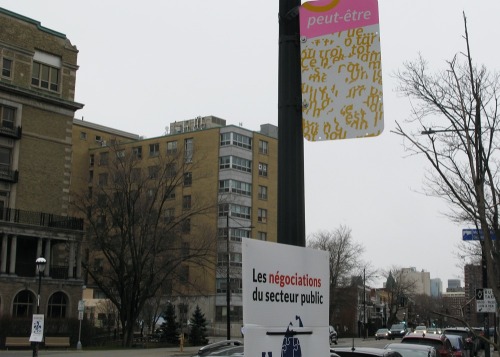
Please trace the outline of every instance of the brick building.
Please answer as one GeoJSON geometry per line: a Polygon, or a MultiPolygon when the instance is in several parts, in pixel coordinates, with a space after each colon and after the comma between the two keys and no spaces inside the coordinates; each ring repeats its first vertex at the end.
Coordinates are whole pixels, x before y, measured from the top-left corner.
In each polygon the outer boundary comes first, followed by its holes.
{"type": "Polygon", "coordinates": [[[78,50],[63,34],[44,27],[38,22],[0,8],[0,61],[1,65],[0,86],[0,227],[1,250],[0,255],[0,315],[12,315],[18,317],[30,317],[35,310],[38,285],[35,263],[37,257],[44,256],[47,261],[41,292],[40,311],[50,318],[77,317],[77,304],[81,296],[82,279],[80,250],[83,236],[83,220],[69,216],[69,200],[72,154],[72,124],[75,111],[84,106],[74,101],[78,50]]]}

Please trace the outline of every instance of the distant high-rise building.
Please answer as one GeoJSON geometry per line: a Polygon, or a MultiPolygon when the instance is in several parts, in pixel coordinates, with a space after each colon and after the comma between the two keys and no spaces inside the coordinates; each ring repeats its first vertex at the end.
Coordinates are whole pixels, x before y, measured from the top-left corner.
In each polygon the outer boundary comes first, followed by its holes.
{"type": "Polygon", "coordinates": [[[414,294],[418,295],[423,294],[429,296],[431,295],[430,286],[430,273],[423,270],[419,272],[414,266],[409,268],[405,268],[401,269],[401,278],[407,282],[411,282],[413,285],[412,289],[414,294]]]}
{"type": "Polygon", "coordinates": [[[440,297],[442,294],[442,282],[440,278],[434,278],[430,280],[430,286],[431,296],[434,297],[440,297]]]}
{"type": "Polygon", "coordinates": [[[464,290],[464,289],[461,285],[461,280],[459,279],[448,279],[448,285],[446,291],[447,292],[463,292],[464,290]]]}

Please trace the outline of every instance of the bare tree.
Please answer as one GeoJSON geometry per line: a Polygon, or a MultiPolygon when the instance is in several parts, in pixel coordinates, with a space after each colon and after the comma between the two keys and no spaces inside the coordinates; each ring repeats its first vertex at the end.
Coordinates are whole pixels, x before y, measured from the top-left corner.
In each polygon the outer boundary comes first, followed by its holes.
{"type": "Polygon", "coordinates": [[[353,241],[351,231],[348,227],[341,225],[340,227],[330,231],[320,231],[309,236],[307,244],[311,248],[323,250],[329,252],[330,258],[329,262],[330,278],[330,284],[332,288],[350,285],[352,275],[358,275],[362,270],[363,264],[360,258],[364,251],[364,247],[360,244],[353,241]]]}
{"type": "Polygon", "coordinates": [[[429,195],[440,197],[448,202],[450,211],[447,215],[454,221],[471,225],[479,230],[485,238],[481,241],[483,258],[487,269],[488,286],[492,288],[498,302],[500,298],[498,279],[500,275],[499,244],[492,239],[492,232],[500,238],[499,221],[499,179],[498,172],[500,168],[499,115],[500,84],[498,73],[491,73],[483,66],[476,65],[472,58],[468,34],[466,17],[464,13],[465,42],[466,51],[458,54],[450,61],[446,61],[447,68],[432,75],[424,59],[405,64],[405,68],[396,75],[400,83],[399,91],[414,101],[413,114],[406,129],[397,122],[394,132],[404,138],[405,146],[410,153],[424,156],[431,165],[426,177],[425,192],[429,195]]]}
{"type": "MultiPolygon", "coordinates": [[[[351,285],[353,275],[362,276],[364,264],[361,258],[365,248],[360,244],[353,241],[351,231],[348,227],[341,225],[340,227],[330,231],[322,231],[315,233],[308,237],[307,245],[312,248],[327,251],[330,257],[329,261],[330,279],[330,307],[331,320],[335,320],[334,311],[340,309],[343,302],[337,298],[336,290],[340,287],[345,287],[351,285]]],[[[344,303],[352,304],[351,300],[344,303]]]]}
{"type": "Polygon", "coordinates": [[[109,148],[107,162],[100,164],[98,183],[92,191],[81,195],[73,200],[76,207],[85,214],[88,233],[89,260],[83,263],[93,283],[103,292],[118,309],[124,336],[122,345],[129,346],[133,343],[134,327],[146,302],[156,296],[163,286],[178,283],[186,286],[190,280],[189,269],[208,267],[213,271],[216,231],[210,227],[205,215],[215,208],[192,196],[174,196],[175,190],[186,182],[186,174],[191,172],[195,164],[180,153],[156,157],[144,163],[132,149],[125,150],[117,145],[109,148]]]}

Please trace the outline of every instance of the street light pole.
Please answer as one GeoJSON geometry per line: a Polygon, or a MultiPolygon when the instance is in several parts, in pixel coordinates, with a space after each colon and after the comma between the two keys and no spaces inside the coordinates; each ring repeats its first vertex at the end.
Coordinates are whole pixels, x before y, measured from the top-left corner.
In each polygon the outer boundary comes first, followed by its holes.
{"type": "MultiPolygon", "coordinates": [[[[36,270],[38,273],[38,287],[37,304],[37,308],[36,313],[39,314],[40,312],[40,304],[41,286],[41,282],[46,263],[46,259],[42,257],[40,257],[36,259],[36,270]]],[[[34,342],[33,349],[33,357],[37,357],[38,356],[39,344],[41,342],[34,342]]]]}
{"type": "Polygon", "coordinates": [[[366,339],[367,338],[366,319],[366,286],[365,273],[365,269],[363,269],[363,305],[364,307],[363,320],[364,338],[366,339]]]}
{"type": "Polygon", "coordinates": [[[229,218],[230,210],[228,210],[226,218],[227,218],[226,227],[227,231],[226,250],[227,257],[226,282],[226,315],[227,321],[226,319],[227,327],[227,340],[231,340],[230,323],[230,299],[231,295],[230,286],[230,255],[229,251],[230,245],[230,235],[229,218]]]}

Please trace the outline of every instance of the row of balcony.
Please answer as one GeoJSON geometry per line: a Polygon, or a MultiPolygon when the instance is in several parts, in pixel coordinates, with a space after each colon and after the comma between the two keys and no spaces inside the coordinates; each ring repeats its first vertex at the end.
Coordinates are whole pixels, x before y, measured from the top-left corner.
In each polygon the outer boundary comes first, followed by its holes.
{"type": "Polygon", "coordinates": [[[63,216],[41,212],[34,212],[17,209],[5,208],[0,210],[0,222],[7,222],[21,224],[32,225],[40,227],[46,227],[71,230],[83,231],[83,219],[73,217],[63,216]]]}

